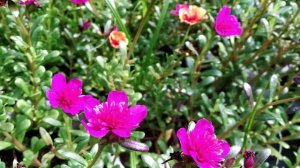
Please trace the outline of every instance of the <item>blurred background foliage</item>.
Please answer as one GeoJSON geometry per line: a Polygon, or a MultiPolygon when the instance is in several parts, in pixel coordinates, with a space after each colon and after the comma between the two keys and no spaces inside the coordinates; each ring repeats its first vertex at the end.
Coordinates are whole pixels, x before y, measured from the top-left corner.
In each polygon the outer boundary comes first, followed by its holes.
{"type": "Polygon", "coordinates": [[[233,146],[241,148],[243,144],[244,134],[248,131],[247,149],[257,150],[270,149],[272,155],[262,167],[295,167],[300,165],[299,134],[300,112],[288,107],[294,102],[293,107],[299,107],[299,89],[292,79],[299,74],[300,62],[300,27],[299,2],[291,0],[225,0],[215,1],[195,0],[185,1],[159,0],[115,0],[91,1],[89,6],[77,6],[66,0],[37,0],[42,7],[22,6],[9,2],[10,6],[0,8],[0,138],[0,167],[9,167],[18,163],[28,166],[59,167],[85,167],[96,153],[96,141],[87,134],[78,121],[72,120],[60,110],[50,108],[44,93],[50,86],[52,74],[63,71],[69,78],[78,77],[82,79],[84,84],[83,92],[105,100],[107,93],[111,90],[125,90],[130,97],[131,104],[139,103],[148,105],[148,116],[139,129],[131,136],[148,144],[151,148],[150,153],[125,152],[125,148],[115,145],[107,146],[97,167],[164,167],[161,163],[168,158],[169,153],[180,150],[175,132],[181,127],[187,127],[189,122],[205,117],[213,122],[218,136],[225,139],[233,146]],[[215,16],[223,4],[232,7],[232,12],[241,21],[244,31],[241,37],[222,38],[216,34],[213,28],[215,16]],[[197,5],[206,9],[210,19],[192,27],[180,22],[178,18],[169,14],[177,3],[188,3],[197,5]],[[129,40],[128,51],[120,51],[110,47],[105,34],[114,25],[118,25],[120,31],[125,32],[129,40]],[[252,109],[243,88],[243,83],[249,83],[252,88],[254,101],[258,105],[252,128],[246,130],[252,109]],[[92,26],[86,30],[82,30],[81,25],[86,21],[92,22],[92,26]]]}

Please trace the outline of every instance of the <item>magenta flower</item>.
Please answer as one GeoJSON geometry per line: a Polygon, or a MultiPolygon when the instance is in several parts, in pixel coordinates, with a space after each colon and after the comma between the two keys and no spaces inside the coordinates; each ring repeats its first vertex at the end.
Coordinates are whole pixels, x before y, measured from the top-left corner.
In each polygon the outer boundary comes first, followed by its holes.
{"type": "Polygon", "coordinates": [[[136,105],[128,108],[128,98],[125,92],[121,91],[111,91],[108,96],[107,101],[101,103],[95,99],[90,99],[87,106],[85,108],[85,116],[87,121],[82,121],[82,123],[85,128],[90,134],[90,135],[94,137],[101,138],[111,132],[115,135],[121,137],[130,137],[132,130],[138,127],[140,122],[146,118],[147,112],[147,107],[143,105],[136,105]]]}
{"type": "Polygon", "coordinates": [[[61,73],[58,73],[53,76],[52,80],[51,89],[47,90],[46,95],[49,100],[51,107],[60,107],[64,112],[73,115],[79,114],[80,110],[83,110],[83,97],[85,96],[81,96],[82,90],[82,81],[77,78],[71,79],[67,84],[65,76],[61,73]]]}
{"type": "Polygon", "coordinates": [[[24,5],[29,5],[35,2],[35,0],[19,0],[19,4],[24,5]]]}
{"type": "Polygon", "coordinates": [[[226,156],[230,151],[230,147],[228,143],[224,140],[219,140],[214,133],[214,128],[211,122],[205,119],[200,119],[196,124],[194,129],[188,132],[185,128],[180,128],[177,133],[177,136],[180,142],[181,148],[184,155],[192,157],[194,161],[199,167],[204,168],[221,168],[220,162],[223,161],[226,156]]]}
{"type": "Polygon", "coordinates": [[[215,27],[216,32],[221,36],[225,37],[226,36],[235,36],[233,35],[239,36],[242,34],[242,30],[243,31],[239,21],[238,20],[236,16],[232,15],[231,16],[231,11],[230,7],[226,6],[225,6],[223,7],[222,7],[218,14],[216,18],[215,27]]]}
{"type": "Polygon", "coordinates": [[[90,0],[71,0],[71,2],[77,4],[78,5],[82,5],[88,2],[90,0]]]}

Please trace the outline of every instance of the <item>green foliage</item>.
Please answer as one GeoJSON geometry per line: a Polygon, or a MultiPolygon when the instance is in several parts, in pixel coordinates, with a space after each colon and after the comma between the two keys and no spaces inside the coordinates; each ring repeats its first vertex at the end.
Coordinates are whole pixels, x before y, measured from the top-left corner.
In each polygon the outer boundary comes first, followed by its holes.
{"type": "MultiPolygon", "coordinates": [[[[189,122],[205,117],[213,122],[216,133],[220,138],[225,139],[233,146],[260,151],[271,150],[271,155],[277,159],[273,162],[263,163],[262,168],[279,161],[289,167],[294,167],[300,165],[300,150],[293,147],[293,141],[299,144],[300,116],[299,110],[291,114],[287,113],[289,105],[300,97],[299,85],[293,83],[293,78],[299,74],[300,62],[299,28],[300,22],[300,4],[295,1],[270,0],[258,1],[249,0],[237,1],[188,1],[193,4],[204,7],[208,12],[209,20],[192,26],[181,23],[177,17],[169,14],[170,9],[175,9],[176,2],[169,0],[155,1],[152,7],[151,1],[141,0],[136,1],[120,0],[91,1],[89,5],[77,6],[69,1],[50,0],[41,2],[41,8],[37,8],[33,5],[28,6],[0,7],[0,141],[0,157],[7,152],[20,151],[23,155],[16,157],[17,161],[26,166],[61,167],[86,167],[96,154],[98,139],[90,137],[77,119],[72,120],[59,109],[51,109],[45,95],[46,90],[50,87],[52,74],[63,71],[69,78],[78,77],[84,81],[83,92],[104,100],[110,90],[125,90],[129,96],[131,104],[146,104],[148,108],[148,117],[136,131],[132,133],[132,138],[146,143],[151,149],[149,153],[133,152],[124,157],[128,150],[118,145],[107,145],[103,150],[100,159],[96,162],[95,167],[135,167],[163,167],[160,163],[167,159],[169,154],[179,150],[176,132],[180,127],[187,127],[189,122]],[[213,24],[218,11],[225,4],[232,7],[232,12],[240,19],[244,31],[242,36],[223,38],[214,33],[213,24]],[[117,25],[126,35],[129,40],[129,48],[134,49],[127,63],[125,53],[111,47],[105,34],[113,25],[117,25]],[[249,83],[253,93],[254,109],[243,89],[244,83],[249,83]],[[132,41],[143,19],[146,19],[136,44],[132,41]],[[84,32],[80,28],[83,21],[92,21],[92,26],[84,32]],[[287,150],[295,155],[285,156],[283,150],[287,150]],[[147,10],[152,11],[147,18],[147,10]]],[[[0,167],[10,167],[13,163],[13,157],[8,161],[0,160],[0,167]]],[[[172,160],[169,165],[175,165],[172,160]]]]}

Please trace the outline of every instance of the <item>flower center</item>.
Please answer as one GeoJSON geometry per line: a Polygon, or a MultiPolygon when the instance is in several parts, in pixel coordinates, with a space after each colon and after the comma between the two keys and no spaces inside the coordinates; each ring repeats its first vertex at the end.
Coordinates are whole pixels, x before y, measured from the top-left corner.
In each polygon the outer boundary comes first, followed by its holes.
{"type": "Polygon", "coordinates": [[[57,99],[57,101],[61,107],[71,108],[71,104],[70,100],[69,100],[63,95],[61,96],[57,99]]]}

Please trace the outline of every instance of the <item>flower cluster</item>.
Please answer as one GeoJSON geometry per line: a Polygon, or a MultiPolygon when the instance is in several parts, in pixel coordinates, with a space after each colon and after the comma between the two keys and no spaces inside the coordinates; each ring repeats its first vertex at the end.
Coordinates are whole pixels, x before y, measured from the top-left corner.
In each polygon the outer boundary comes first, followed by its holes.
{"type": "MultiPolygon", "coordinates": [[[[102,138],[106,136],[110,136],[124,138],[130,137],[131,131],[139,127],[139,124],[147,117],[147,107],[144,105],[139,105],[129,106],[128,97],[124,91],[112,91],[108,94],[107,101],[101,102],[92,96],[90,95],[82,95],[82,82],[79,78],[74,78],[67,82],[66,78],[62,72],[54,75],[52,79],[51,88],[46,91],[46,95],[49,100],[51,107],[59,107],[66,113],[72,116],[78,114],[83,110],[85,118],[80,121],[90,135],[97,138],[102,138]]],[[[183,153],[186,156],[190,156],[198,166],[203,168],[218,167],[220,163],[230,151],[230,146],[226,141],[217,139],[216,135],[214,133],[214,128],[211,122],[205,119],[202,119],[198,121],[193,129],[188,131],[184,128],[180,128],[177,133],[177,136],[180,142],[183,153]]]]}
{"type": "Polygon", "coordinates": [[[82,81],[77,78],[71,79],[68,83],[65,77],[62,73],[58,73],[53,76],[52,80],[51,89],[47,90],[46,95],[49,100],[51,107],[59,107],[66,113],[73,116],[83,111],[86,119],[86,121],[82,120],[82,123],[85,128],[90,134],[90,135],[98,138],[102,138],[110,132],[119,137],[129,137],[133,129],[138,128],[140,122],[146,118],[147,114],[147,107],[143,105],[136,105],[128,108],[128,98],[125,92],[121,91],[112,91],[109,93],[107,101],[101,103],[90,95],[82,95],[82,81]]]}
{"type": "MultiPolygon", "coordinates": [[[[232,15],[231,16],[231,11],[230,7],[226,6],[225,6],[223,7],[222,7],[217,15],[215,23],[215,30],[219,35],[223,37],[228,36],[240,36],[242,33],[242,28],[236,16],[232,15]]],[[[180,4],[176,5],[176,10],[173,10],[169,12],[174,15],[178,15],[181,22],[188,23],[186,24],[192,25],[196,24],[208,19],[207,13],[206,10],[200,7],[193,5],[183,4],[180,4]]]]}

